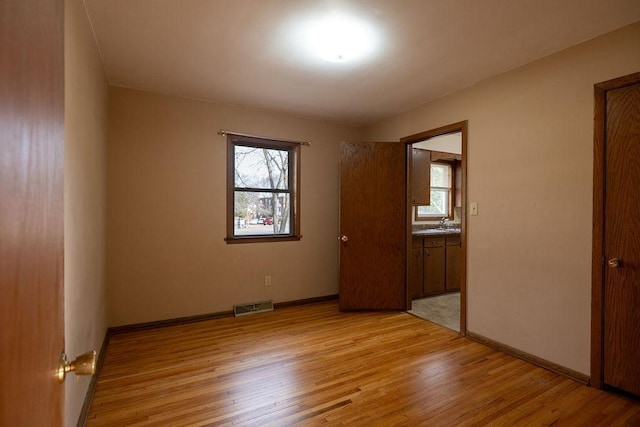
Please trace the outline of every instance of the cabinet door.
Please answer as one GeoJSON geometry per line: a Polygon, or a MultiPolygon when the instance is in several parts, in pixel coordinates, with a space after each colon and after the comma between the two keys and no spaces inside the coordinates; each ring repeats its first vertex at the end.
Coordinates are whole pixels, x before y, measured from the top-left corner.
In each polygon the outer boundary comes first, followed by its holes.
{"type": "Polygon", "coordinates": [[[424,247],[424,275],[423,290],[425,294],[435,294],[444,292],[445,288],[445,249],[444,245],[439,247],[424,247]]]}
{"type": "Polygon", "coordinates": [[[460,289],[461,273],[461,259],[462,251],[459,244],[454,246],[450,245],[446,246],[446,291],[457,291],[460,289]]]}
{"type": "Polygon", "coordinates": [[[413,248],[410,255],[409,262],[409,290],[411,298],[420,297],[423,293],[423,274],[424,270],[423,257],[423,249],[421,248],[413,248]]]}
{"type": "Polygon", "coordinates": [[[427,150],[417,149],[412,150],[412,175],[412,205],[430,205],[430,174],[431,152],[427,150]]]}

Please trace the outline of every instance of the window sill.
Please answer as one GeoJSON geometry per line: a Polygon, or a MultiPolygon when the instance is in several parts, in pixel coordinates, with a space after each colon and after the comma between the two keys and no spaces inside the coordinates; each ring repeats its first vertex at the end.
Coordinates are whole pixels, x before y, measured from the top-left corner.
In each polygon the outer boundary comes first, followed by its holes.
{"type": "Polygon", "coordinates": [[[224,239],[227,244],[255,243],[278,242],[293,241],[297,241],[301,240],[302,236],[300,235],[295,235],[293,236],[269,236],[271,237],[261,236],[232,237],[228,237],[224,239]]]}

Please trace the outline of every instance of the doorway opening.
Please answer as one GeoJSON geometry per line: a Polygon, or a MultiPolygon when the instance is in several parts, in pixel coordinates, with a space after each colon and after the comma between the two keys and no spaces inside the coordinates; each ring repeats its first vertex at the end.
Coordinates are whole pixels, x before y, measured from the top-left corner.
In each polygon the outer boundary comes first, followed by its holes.
{"type": "Polygon", "coordinates": [[[466,160],[467,122],[463,121],[410,136],[400,139],[406,144],[407,162],[407,204],[406,208],[407,236],[406,294],[408,312],[454,330],[464,336],[466,332],[466,216],[465,212],[466,188],[466,160]]]}

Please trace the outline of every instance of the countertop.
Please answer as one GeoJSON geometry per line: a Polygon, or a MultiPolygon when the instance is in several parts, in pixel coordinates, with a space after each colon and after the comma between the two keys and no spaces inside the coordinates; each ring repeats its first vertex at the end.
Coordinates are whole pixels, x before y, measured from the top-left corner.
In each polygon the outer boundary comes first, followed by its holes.
{"type": "Polygon", "coordinates": [[[425,229],[412,231],[412,235],[417,237],[424,236],[432,236],[436,235],[438,236],[453,235],[460,234],[461,230],[452,228],[450,229],[444,229],[436,228],[434,229],[425,229]]]}

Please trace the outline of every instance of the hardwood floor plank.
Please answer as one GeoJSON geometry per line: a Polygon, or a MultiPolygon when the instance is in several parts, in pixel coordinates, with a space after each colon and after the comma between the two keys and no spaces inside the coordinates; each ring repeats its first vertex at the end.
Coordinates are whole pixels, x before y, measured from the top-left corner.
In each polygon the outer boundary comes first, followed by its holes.
{"type": "Polygon", "coordinates": [[[407,314],[393,312],[341,313],[334,301],[309,305],[289,307],[251,316],[216,318],[193,323],[119,333],[111,337],[87,421],[87,426],[135,426],[368,425],[403,426],[423,424],[435,425],[639,425],[640,403],[632,399],[583,386],[576,382],[462,337],[454,332],[407,314]]]}

